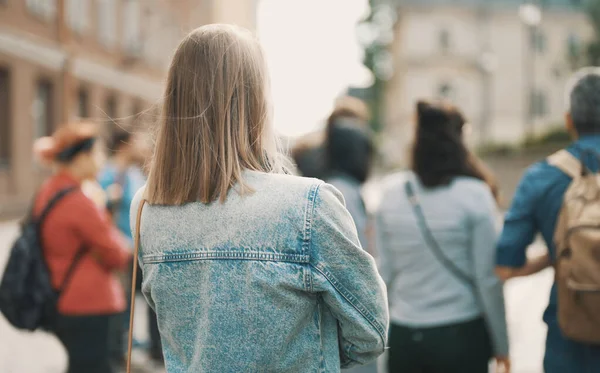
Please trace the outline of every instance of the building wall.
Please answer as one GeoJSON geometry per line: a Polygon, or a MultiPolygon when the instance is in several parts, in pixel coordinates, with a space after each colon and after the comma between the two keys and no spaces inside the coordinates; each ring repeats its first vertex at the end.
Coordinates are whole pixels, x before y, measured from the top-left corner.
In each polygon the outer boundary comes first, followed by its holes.
{"type": "Polygon", "coordinates": [[[68,106],[68,119],[73,120],[80,116],[79,91],[85,91],[87,99],[87,119],[96,122],[106,135],[118,127],[127,128],[142,121],[151,122],[155,120],[156,107],[162,95],[164,77],[173,53],[182,36],[190,30],[207,23],[224,22],[236,23],[254,30],[255,0],[239,0],[229,4],[230,11],[218,0],[98,0],[65,0],[65,20],[68,33],[63,33],[59,27],[60,14],[57,0],[0,0],[0,68],[9,72],[9,123],[0,123],[9,129],[10,143],[10,160],[8,164],[0,164],[0,218],[22,214],[38,185],[48,173],[35,163],[31,153],[32,143],[38,135],[35,130],[36,116],[39,110],[37,83],[40,79],[52,83],[50,132],[63,122],[63,107],[68,106]],[[65,70],[69,76],[66,96],[62,93],[65,70]],[[115,111],[111,115],[109,102],[113,98],[115,111]],[[48,7],[31,7],[35,4],[43,4],[48,7]]]}
{"type": "MultiPolygon", "coordinates": [[[[384,115],[389,142],[383,146],[389,151],[398,148],[405,148],[411,139],[410,123],[413,115],[415,102],[421,98],[435,98],[443,96],[453,101],[463,110],[470,122],[471,130],[468,140],[472,143],[516,142],[523,138],[526,129],[525,120],[528,109],[528,81],[533,77],[533,87],[544,96],[545,110],[534,120],[533,130],[538,133],[560,123],[564,114],[564,87],[572,69],[568,62],[568,41],[572,34],[581,44],[592,34],[584,14],[562,8],[553,8],[545,11],[539,29],[545,44],[543,51],[534,52],[534,72],[532,76],[527,58],[531,58],[529,32],[521,22],[516,5],[492,8],[487,13],[474,6],[444,5],[435,6],[417,5],[401,7],[395,30],[395,39],[390,49],[394,63],[394,75],[387,84],[384,105],[384,115]],[[442,41],[446,32],[446,44],[442,41]]],[[[395,163],[402,161],[404,152],[395,151],[396,157],[390,162],[395,163]]]]}

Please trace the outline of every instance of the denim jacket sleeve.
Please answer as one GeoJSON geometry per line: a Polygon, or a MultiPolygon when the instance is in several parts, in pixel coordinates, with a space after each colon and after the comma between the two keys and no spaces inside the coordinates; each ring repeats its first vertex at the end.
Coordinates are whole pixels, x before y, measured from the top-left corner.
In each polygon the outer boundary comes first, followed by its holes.
{"type": "Polygon", "coordinates": [[[387,340],[389,317],[385,284],[378,273],[374,259],[361,248],[354,223],[344,204],[342,194],[330,185],[322,184],[314,188],[313,202],[309,209],[307,224],[309,228],[311,277],[312,290],[320,294],[339,324],[340,354],[342,368],[368,362],[383,353],[387,340]]]}

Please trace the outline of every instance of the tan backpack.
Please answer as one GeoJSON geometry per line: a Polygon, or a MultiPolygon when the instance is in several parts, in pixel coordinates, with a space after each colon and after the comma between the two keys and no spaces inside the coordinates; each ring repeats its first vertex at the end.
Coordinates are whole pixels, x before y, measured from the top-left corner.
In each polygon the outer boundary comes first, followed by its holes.
{"type": "Polygon", "coordinates": [[[558,297],[558,317],[559,325],[564,335],[571,340],[592,344],[600,344],[600,174],[588,170],[579,160],[566,150],[562,150],[548,157],[548,163],[558,168],[571,177],[572,181],[565,193],[555,231],[554,240],[556,248],[555,272],[558,297]]]}

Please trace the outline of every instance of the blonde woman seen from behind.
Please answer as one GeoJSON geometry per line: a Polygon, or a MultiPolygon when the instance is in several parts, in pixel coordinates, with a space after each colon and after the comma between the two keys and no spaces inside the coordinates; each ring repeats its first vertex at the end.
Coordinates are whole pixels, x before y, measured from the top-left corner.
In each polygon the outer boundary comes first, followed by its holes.
{"type": "Polygon", "coordinates": [[[173,59],[168,76],[162,118],[159,128],[155,153],[147,185],[134,199],[131,215],[133,228],[142,197],[148,202],[142,211],[140,256],[144,281],[141,290],[157,314],[167,372],[338,372],[341,368],[369,362],[382,353],[387,340],[388,315],[385,285],[378,274],[373,258],[361,249],[356,230],[339,191],[321,181],[286,175],[281,166],[269,120],[270,115],[267,73],[260,46],[251,34],[234,26],[208,25],[193,31],[181,43],[173,59]]]}

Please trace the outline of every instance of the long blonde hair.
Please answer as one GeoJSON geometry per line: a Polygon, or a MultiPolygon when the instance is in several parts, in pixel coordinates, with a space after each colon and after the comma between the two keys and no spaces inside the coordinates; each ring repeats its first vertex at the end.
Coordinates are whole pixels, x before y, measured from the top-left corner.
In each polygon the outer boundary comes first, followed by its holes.
{"type": "Polygon", "coordinates": [[[184,38],[176,51],[169,70],[163,107],[157,135],[155,152],[150,171],[146,192],[146,197],[151,204],[178,205],[197,201],[209,203],[217,199],[224,201],[230,188],[235,185],[243,193],[251,190],[242,179],[242,174],[245,169],[264,172],[282,172],[283,168],[277,148],[277,141],[271,129],[268,75],[262,50],[256,39],[246,30],[231,25],[208,25],[196,29],[184,38]]]}

